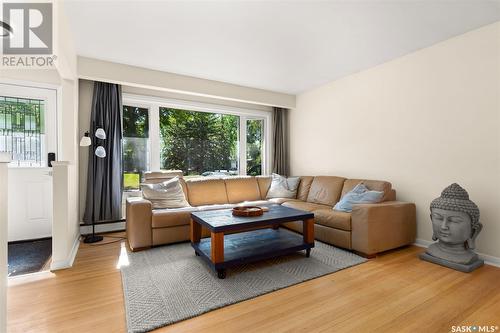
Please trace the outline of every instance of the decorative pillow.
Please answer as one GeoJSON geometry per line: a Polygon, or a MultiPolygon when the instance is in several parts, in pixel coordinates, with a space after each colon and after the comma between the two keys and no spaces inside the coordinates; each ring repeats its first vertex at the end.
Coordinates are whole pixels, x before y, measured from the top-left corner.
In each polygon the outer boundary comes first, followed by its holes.
{"type": "Polygon", "coordinates": [[[352,212],[352,204],[375,203],[379,202],[383,198],[384,192],[378,191],[369,190],[363,183],[359,183],[349,192],[344,195],[341,199],[333,208],[334,210],[346,212],[352,212]]]}
{"type": "Polygon", "coordinates": [[[298,186],[300,181],[300,177],[291,177],[287,178],[283,176],[272,173],[272,181],[269,189],[266,196],[267,199],[274,198],[296,198],[298,186]]]}
{"type": "Polygon", "coordinates": [[[164,182],[156,184],[141,184],[141,188],[143,197],[148,200],[151,201],[153,208],[157,209],[164,208],[175,208],[188,207],[190,206],[185,197],[184,192],[180,183],[178,176],[164,182]]]}

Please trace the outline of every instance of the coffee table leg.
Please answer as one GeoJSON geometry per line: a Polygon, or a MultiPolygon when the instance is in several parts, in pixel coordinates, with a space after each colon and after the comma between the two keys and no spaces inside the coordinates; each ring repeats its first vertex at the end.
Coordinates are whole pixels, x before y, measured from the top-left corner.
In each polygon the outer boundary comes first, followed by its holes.
{"type": "Polygon", "coordinates": [[[224,261],[224,233],[220,232],[221,233],[213,233],[212,231],[211,236],[211,261],[215,264],[220,263],[224,261]]]}
{"type": "MultiPolygon", "coordinates": [[[[190,235],[191,243],[196,243],[200,242],[201,236],[201,225],[193,220],[191,218],[190,223],[190,235]]],[[[196,256],[200,256],[200,255],[195,249],[195,254],[196,256]]]]}
{"type": "Polygon", "coordinates": [[[219,269],[217,270],[218,278],[221,279],[225,279],[226,275],[226,273],[225,269],[219,269]]]}
{"type": "Polygon", "coordinates": [[[190,223],[190,238],[192,243],[195,243],[200,242],[201,236],[201,225],[193,220],[191,218],[190,223]]]}
{"type": "MultiPolygon", "coordinates": [[[[309,244],[313,244],[314,242],[314,218],[310,218],[310,219],[303,220],[303,235],[304,243],[309,244]]],[[[306,257],[310,256],[311,249],[309,248],[307,249],[306,250],[306,257]]]]}
{"type": "Polygon", "coordinates": [[[303,238],[305,243],[310,244],[314,243],[314,218],[310,218],[303,221],[303,238]]]}
{"type": "MultiPolygon", "coordinates": [[[[224,233],[220,232],[221,233],[216,233],[212,232],[211,235],[211,260],[213,264],[215,264],[220,263],[224,261],[224,233]]],[[[225,269],[217,269],[218,278],[220,279],[224,279],[226,275],[225,269]]]]}

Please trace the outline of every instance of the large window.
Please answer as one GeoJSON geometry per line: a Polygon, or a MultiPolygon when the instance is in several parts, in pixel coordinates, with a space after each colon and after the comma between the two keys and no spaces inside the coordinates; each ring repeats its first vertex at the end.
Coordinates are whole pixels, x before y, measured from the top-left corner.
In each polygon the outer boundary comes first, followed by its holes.
{"type": "Polygon", "coordinates": [[[155,170],[182,170],[186,177],[213,177],[239,175],[259,175],[267,173],[268,133],[269,112],[232,108],[212,105],[166,100],[149,100],[144,96],[124,96],[123,119],[123,146],[124,190],[136,190],[143,179],[144,171],[155,170]]]}

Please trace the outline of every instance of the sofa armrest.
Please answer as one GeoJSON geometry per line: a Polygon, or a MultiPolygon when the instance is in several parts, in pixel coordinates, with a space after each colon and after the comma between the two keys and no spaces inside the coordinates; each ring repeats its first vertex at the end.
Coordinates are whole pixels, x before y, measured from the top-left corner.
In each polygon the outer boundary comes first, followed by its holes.
{"type": "Polygon", "coordinates": [[[140,197],[131,197],[126,199],[126,233],[129,246],[133,252],[142,249],[152,247],[152,206],[151,202],[140,197]]]}
{"type": "Polygon", "coordinates": [[[396,201],[389,201],[375,204],[354,204],[351,219],[352,219],[352,249],[368,256],[372,256],[378,253],[413,243],[416,236],[416,204],[396,201]]]}

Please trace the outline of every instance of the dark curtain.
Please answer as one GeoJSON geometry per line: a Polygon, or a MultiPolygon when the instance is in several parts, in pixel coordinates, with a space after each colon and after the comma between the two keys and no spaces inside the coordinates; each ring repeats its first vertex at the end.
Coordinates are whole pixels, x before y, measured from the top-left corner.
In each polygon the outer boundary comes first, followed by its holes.
{"type": "Polygon", "coordinates": [[[92,142],[89,152],[86,203],[84,218],[85,223],[92,223],[93,221],[112,220],[117,220],[122,218],[122,190],[123,186],[122,167],[122,148],[121,144],[122,134],[121,114],[122,106],[121,85],[99,82],[94,82],[94,86],[91,115],[90,135],[92,142]],[[102,158],[97,157],[94,152],[98,145],[103,146],[106,151],[106,157],[102,158]],[[102,140],[95,137],[95,133],[98,128],[103,128],[106,134],[106,139],[102,140]]]}
{"type": "Polygon", "coordinates": [[[288,137],[287,124],[288,126],[287,117],[287,109],[275,107],[273,110],[273,151],[272,172],[284,176],[288,176],[289,171],[288,154],[288,137]]]}

